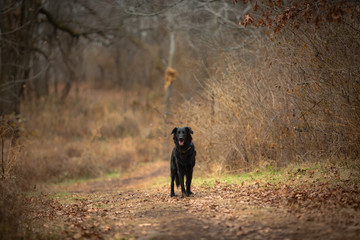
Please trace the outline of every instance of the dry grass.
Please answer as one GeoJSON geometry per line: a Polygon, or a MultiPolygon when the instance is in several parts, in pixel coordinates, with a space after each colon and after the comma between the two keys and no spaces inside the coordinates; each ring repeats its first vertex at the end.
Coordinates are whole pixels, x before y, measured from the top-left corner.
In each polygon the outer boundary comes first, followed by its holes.
{"type": "Polygon", "coordinates": [[[291,163],[300,163],[306,161],[320,161],[342,159],[358,159],[360,147],[360,107],[359,71],[353,67],[360,65],[360,56],[352,54],[360,50],[356,39],[360,34],[354,30],[343,26],[329,25],[322,30],[311,26],[305,26],[296,31],[275,36],[272,42],[261,37],[253,42],[254,52],[251,59],[248,58],[250,49],[244,49],[237,53],[226,53],[221,57],[222,61],[203,85],[204,90],[196,97],[187,102],[186,106],[181,108],[181,113],[177,124],[191,126],[195,131],[197,139],[201,139],[196,145],[199,151],[200,164],[199,168],[222,173],[227,172],[234,173],[251,169],[259,165],[285,166],[291,163]]]}
{"type": "Polygon", "coordinates": [[[25,121],[26,136],[22,139],[24,146],[22,153],[21,174],[34,182],[51,181],[60,181],[71,178],[82,178],[95,177],[110,171],[122,171],[143,161],[154,161],[159,159],[162,145],[161,132],[162,122],[157,110],[160,98],[147,90],[137,91],[106,90],[94,89],[88,86],[81,86],[81,97],[71,96],[62,105],[54,100],[38,101],[24,105],[23,110],[25,121]]]}

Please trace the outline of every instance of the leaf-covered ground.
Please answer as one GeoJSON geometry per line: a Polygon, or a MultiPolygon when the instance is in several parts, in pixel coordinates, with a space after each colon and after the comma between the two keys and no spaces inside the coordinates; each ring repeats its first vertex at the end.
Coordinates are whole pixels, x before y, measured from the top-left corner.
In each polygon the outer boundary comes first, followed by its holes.
{"type": "MultiPolygon", "coordinates": [[[[174,198],[169,198],[169,186],[167,179],[169,172],[168,163],[157,162],[147,165],[127,176],[109,179],[102,179],[80,183],[53,186],[40,197],[28,197],[32,209],[28,214],[31,221],[25,226],[33,238],[42,239],[204,239],[360,239],[360,188],[358,184],[345,181],[333,183],[315,180],[301,184],[290,181],[281,184],[260,181],[242,182],[238,184],[219,180],[211,183],[195,178],[193,190],[194,195],[183,199],[178,196],[174,198]]],[[[300,170],[294,174],[303,173],[307,170],[300,170]]]]}

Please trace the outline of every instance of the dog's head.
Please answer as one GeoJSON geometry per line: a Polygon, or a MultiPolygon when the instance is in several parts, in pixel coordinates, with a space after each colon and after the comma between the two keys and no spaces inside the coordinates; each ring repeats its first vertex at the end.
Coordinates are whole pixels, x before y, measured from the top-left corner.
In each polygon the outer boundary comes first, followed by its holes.
{"type": "Polygon", "coordinates": [[[175,145],[178,147],[187,147],[191,144],[192,138],[191,134],[193,134],[193,132],[191,128],[189,127],[182,127],[180,128],[174,128],[171,133],[172,134],[174,134],[174,137],[173,137],[175,145]]]}

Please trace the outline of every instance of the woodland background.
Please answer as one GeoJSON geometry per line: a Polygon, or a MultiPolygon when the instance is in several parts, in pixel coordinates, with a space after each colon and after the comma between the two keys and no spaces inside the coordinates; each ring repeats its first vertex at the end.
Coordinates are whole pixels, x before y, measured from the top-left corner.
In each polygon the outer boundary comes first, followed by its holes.
{"type": "Polygon", "coordinates": [[[57,182],[69,179],[94,177],[114,171],[124,171],[142,163],[168,159],[172,143],[170,132],[174,126],[190,126],[194,131],[194,140],[198,153],[196,172],[201,175],[209,172],[219,174],[244,172],[259,166],[282,167],[295,162],[336,161],[345,164],[351,163],[359,170],[360,130],[360,7],[359,1],[303,0],[252,1],[182,0],[167,1],[127,0],[0,0],[0,63],[1,209],[1,221],[16,224],[13,214],[8,206],[19,204],[23,192],[43,182],[57,182]]]}

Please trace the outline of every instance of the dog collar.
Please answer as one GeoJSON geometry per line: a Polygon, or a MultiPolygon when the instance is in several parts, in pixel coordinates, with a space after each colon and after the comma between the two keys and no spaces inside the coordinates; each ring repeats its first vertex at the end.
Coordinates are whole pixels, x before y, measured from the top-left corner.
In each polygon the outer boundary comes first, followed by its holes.
{"type": "Polygon", "coordinates": [[[185,149],[187,150],[182,151],[182,153],[186,153],[188,151],[193,147],[193,143],[191,141],[189,148],[185,149]]]}

